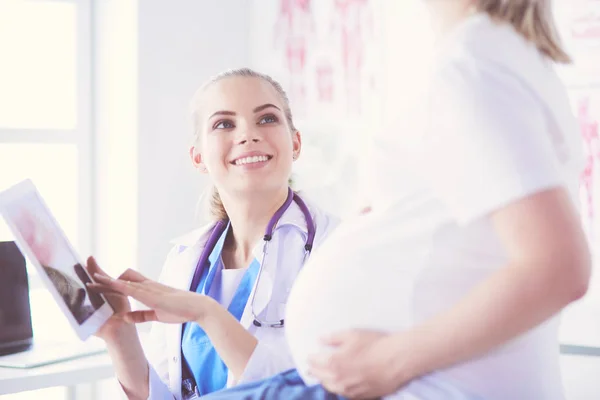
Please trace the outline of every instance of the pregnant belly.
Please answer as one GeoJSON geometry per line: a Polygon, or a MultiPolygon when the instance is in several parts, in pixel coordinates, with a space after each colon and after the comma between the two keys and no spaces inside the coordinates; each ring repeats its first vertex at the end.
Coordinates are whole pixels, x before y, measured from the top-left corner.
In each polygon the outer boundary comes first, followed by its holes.
{"type": "Polygon", "coordinates": [[[307,384],[316,383],[306,375],[308,356],[329,350],[320,344],[322,338],[328,335],[350,329],[367,329],[385,331],[395,331],[407,328],[411,323],[411,304],[416,258],[409,261],[408,255],[415,252],[398,252],[384,240],[380,240],[376,243],[355,243],[355,235],[340,232],[326,242],[309,261],[297,278],[288,301],[286,313],[286,334],[294,360],[301,375],[307,384]]]}

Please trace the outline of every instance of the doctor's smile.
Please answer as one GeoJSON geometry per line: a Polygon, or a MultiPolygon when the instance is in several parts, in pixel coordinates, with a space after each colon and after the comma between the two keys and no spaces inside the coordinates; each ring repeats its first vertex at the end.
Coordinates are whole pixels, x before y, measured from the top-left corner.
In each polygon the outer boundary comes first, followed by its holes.
{"type": "Polygon", "coordinates": [[[252,152],[247,152],[237,157],[229,163],[236,166],[243,166],[247,168],[245,169],[257,168],[261,167],[267,164],[273,157],[273,155],[257,151],[250,151],[252,152]]]}

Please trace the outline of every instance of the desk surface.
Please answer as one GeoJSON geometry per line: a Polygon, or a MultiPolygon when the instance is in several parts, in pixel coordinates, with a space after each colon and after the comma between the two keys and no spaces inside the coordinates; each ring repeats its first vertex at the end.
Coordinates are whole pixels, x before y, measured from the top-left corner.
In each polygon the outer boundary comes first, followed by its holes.
{"type": "Polygon", "coordinates": [[[58,386],[69,386],[106,379],[114,376],[113,368],[108,354],[104,353],[103,354],[88,356],[76,359],[35,368],[25,369],[0,368],[0,395],[9,394],[23,391],[39,389],[58,386]]]}

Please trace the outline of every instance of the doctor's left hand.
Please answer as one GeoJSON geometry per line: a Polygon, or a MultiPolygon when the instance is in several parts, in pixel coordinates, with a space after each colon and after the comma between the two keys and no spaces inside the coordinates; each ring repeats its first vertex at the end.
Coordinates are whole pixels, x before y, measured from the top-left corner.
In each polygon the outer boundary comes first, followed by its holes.
{"type": "Polygon", "coordinates": [[[327,390],[351,399],[372,399],[391,394],[414,378],[409,372],[404,361],[403,352],[396,351],[398,346],[396,339],[393,335],[375,331],[361,330],[354,330],[336,334],[323,340],[323,344],[332,348],[332,350],[311,357],[309,361],[309,374],[317,378],[327,390]]]}
{"type": "Polygon", "coordinates": [[[210,297],[201,295],[193,292],[176,289],[151,280],[136,271],[129,270],[121,276],[126,276],[128,280],[122,279],[113,279],[106,275],[94,274],[97,283],[88,285],[90,289],[105,293],[118,293],[135,299],[151,309],[128,312],[123,318],[130,323],[141,323],[151,321],[157,321],[165,323],[182,323],[190,321],[197,321],[203,317],[207,302],[212,301],[210,297]]]}

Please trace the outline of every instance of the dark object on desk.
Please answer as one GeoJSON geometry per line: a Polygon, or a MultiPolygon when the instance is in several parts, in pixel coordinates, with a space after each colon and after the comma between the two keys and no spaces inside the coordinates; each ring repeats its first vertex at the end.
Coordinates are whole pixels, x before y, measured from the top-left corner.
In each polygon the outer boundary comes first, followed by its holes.
{"type": "Polygon", "coordinates": [[[34,342],[32,325],[26,261],[22,254],[14,242],[0,242],[0,367],[19,368],[31,368],[101,353],[106,350],[104,343],[99,340],[88,340],[87,342],[71,341],[54,342],[50,341],[34,342]]]}
{"type": "Polygon", "coordinates": [[[30,308],[29,293],[29,287],[25,259],[15,243],[11,242],[0,242],[0,355],[12,354],[29,349],[33,342],[33,333],[30,308]]]}

